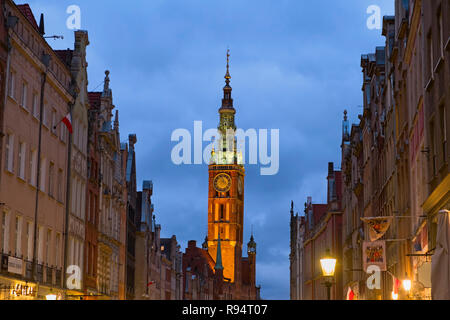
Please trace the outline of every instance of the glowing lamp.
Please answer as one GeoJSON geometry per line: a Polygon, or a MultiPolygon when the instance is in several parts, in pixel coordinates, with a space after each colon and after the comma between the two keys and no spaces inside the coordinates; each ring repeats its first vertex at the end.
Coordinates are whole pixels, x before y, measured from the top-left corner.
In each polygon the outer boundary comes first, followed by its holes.
{"type": "Polygon", "coordinates": [[[331,277],[334,276],[335,271],[336,263],[337,260],[330,255],[330,251],[327,249],[325,258],[320,259],[320,260],[323,276],[327,277],[331,277]]]}
{"type": "Polygon", "coordinates": [[[406,279],[404,280],[403,281],[403,287],[405,290],[405,291],[409,292],[411,290],[411,286],[412,286],[411,280],[407,279],[406,279]]]}
{"type": "Polygon", "coordinates": [[[394,300],[398,300],[398,293],[395,293],[393,290],[392,293],[392,299],[394,300]]]}

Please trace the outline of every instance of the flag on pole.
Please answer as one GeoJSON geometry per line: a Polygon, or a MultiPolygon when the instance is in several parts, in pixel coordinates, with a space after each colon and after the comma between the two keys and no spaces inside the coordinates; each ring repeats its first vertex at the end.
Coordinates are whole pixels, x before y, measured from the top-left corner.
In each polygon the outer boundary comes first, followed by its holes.
{"type": "Polygon", "coordinates": [[[63,124],[64,123],[71,134],[73,133],[72,124],[71,116],[69,112],[62,120],[63,124]]]}
{"type": "Polygon", "coordinates": [[[401,284],[400,280],[397,278],[393,278],[393,290],[394,294],[398,294],[399,292],[399,287],[400,289],[401,284]]]}
{"type": "Polygon", "coordinates": [[[352,289],[350,288],[352,287],[348,287],[348,291],[347,293],[346,300],[354,300],[354,293],[352,289]]]}

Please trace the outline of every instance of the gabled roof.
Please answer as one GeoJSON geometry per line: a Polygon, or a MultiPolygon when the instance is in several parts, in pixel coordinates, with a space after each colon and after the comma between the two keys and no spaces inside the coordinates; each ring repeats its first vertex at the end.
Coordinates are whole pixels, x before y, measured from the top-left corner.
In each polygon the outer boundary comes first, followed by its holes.
{"type": "Polygon", "coordinates": [[[323,215],[326,214],[327,210],[327,204],[312,204],[313,208],[314,224],[315,225],[319,222],[323,215]]]}
{"type": "Polygon", "coordinates": [[[17,5],[17,7],[21,12],[27,19],[37,31],[39,31],[39,27],[36,21],[32,11],[29,5],[30,4],[20,4],[22,5],[17,5]]]}

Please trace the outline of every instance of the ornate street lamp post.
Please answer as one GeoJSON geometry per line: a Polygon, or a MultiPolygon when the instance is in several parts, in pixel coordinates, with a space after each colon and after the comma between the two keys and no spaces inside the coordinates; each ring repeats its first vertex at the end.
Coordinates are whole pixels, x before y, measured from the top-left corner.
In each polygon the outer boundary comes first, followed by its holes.
{"type": "Polygon", "coordinates": [[[326,286],[327,290],[327,296],[328,300],[331,300],[331,287],[333,283],[333,279],[335,272],[336,262],[337,260],[331,256],[330,251],[331,250],[327,249],[325,257],[321,258],[320,260],[322,271],[323,276],[325,279],[324,285],[326,286]]]}

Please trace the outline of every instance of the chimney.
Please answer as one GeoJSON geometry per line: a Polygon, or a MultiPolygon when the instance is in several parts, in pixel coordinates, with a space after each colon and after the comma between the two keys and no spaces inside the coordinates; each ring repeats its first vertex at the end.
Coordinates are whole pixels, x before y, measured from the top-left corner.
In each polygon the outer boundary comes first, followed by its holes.
{"type": "Polygon", "coordinates": [[[333,175],[334,171],[334,164],[333,162],[329,162],[328,165],[328,174],[329,176],[333,175]]]}
{"type": "Polygon", "coordinates": [[[195,240],[191,240],[189,241],[188,242],[188,248],[195,248],[196,246],[196,242],[195,240]]]}

